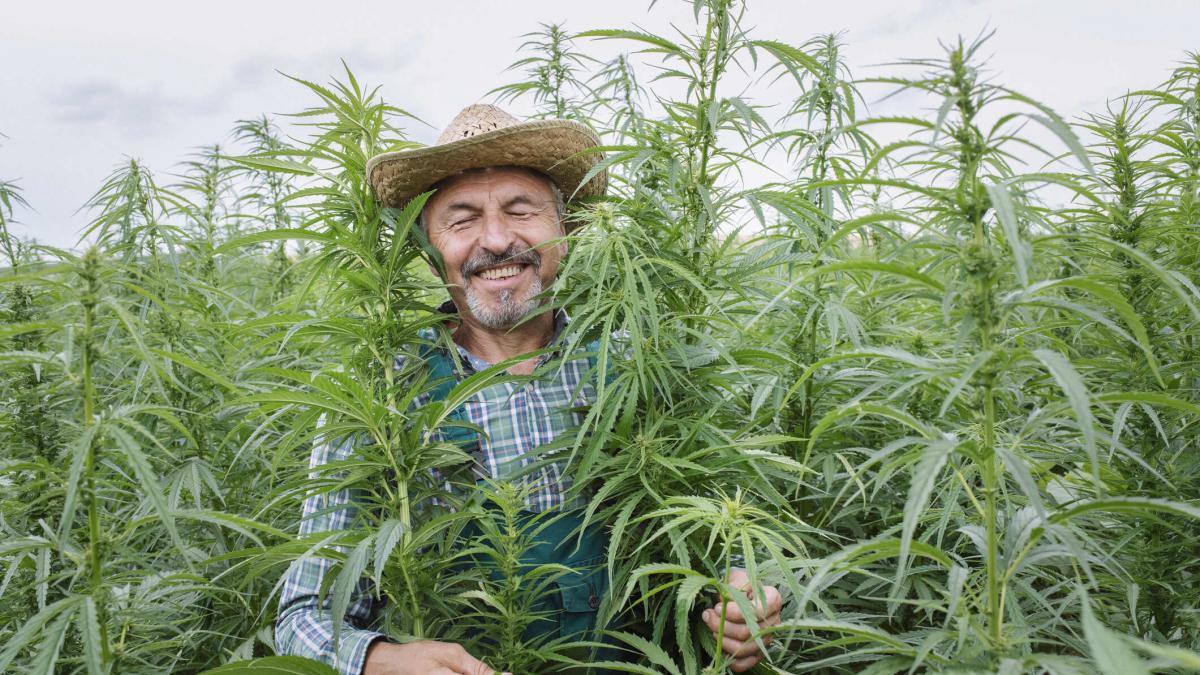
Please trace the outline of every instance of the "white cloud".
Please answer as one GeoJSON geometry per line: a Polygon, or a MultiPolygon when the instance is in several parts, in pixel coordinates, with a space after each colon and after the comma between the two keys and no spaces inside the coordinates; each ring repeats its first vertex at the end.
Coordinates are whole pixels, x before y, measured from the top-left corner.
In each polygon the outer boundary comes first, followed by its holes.
{"type": "MultiPolygon", "coordinates": [[[[0,131],[11,137],[0,146],[0,178],[20,177],[34,212],[19,213],[21,234],[59,245],[71,245],[88,218],[77,210],[125,154],[141,157],[153,170],[168,171],[195,146],[225,141],[236,119],[296,112],[313,103],[304,90],[275,71],[323,82],[340,73],[343,57],[364,82],[383,85],[384,97],[440,128],[459,108],[513,77],[505,71],[522,39],[541,22],[566,21],[568,29],[638,25],[663,33],[691,24],[691,3],[661,0],[648,13],[646,0],[607,0],[601,3],[525,0],[520,2],[348,3],[337,8],[317,0],[295,0],[285,3],[209,0],[201,4],[127,0],[116,3],[22,3],[7,7],[0,28],[0,131]]],[[[1187,49],[1197,49],[1194,28],[1200,24],[1200,4],[1192,0],[1160,0],[1149,7],[1116,0],[908,0],[860,0],[839,3],[751,0],[748,21],[760,36],[799,44],[818,33],[845,30],[846,54],[859,77],[895,71],[867,65],[941,54],[937,41],[973,36],[988,25],[998,31],[986,47],[994,77],[1072,116],[1126,91],[1160,82],[1187,49]]],[[[912,109],[912,101],[898,98],[879,105],[877,110],[912,109]]],[[[414,125],[410,131],[417,140],[431,141],[437,130],[414,125]]],[[[582,44],[585,50],[612,53],[616,44],[582,44]]],[[[876,101],[883,91],[875,87],[869,95],[876,101]]]]}

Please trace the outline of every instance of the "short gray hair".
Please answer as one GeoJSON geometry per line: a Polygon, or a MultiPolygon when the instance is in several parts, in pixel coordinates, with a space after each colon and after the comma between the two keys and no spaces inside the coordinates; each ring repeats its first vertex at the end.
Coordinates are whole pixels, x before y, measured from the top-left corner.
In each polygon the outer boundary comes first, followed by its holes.
{"type": "MultiPolygon", "coordinates": [[[[565,228],[566,209],[564,196],[561,190],[554,180],[549,176],[542,172],[534,169],[528,169],[544,179],[548,184],[551,190],[554,202],[556,217],[559,223],[565,228]]],[[[423,207],[416,219],[416,226],[427,235],[425,216],[425,210],[423,207]]],[[[475,171],[481,171],[491,167],[484,167],[479,169],[467,169],[451,177],[453,177],[475,171]]],[[[440,180],[438,184],[433,185],[430,189],[436,189],[441,182],[440,180]]]]}

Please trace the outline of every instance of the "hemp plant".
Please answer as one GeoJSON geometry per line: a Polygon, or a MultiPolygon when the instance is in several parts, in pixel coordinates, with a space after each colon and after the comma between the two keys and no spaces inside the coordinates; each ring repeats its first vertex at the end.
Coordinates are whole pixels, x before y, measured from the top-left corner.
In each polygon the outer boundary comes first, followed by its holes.
{"type": "MultiPolygon", "coordinates": [[[[626,630],[615,637],[661,666],[664,657],[689,672],[698,672],[701,644],[717,651],[712,636],[692,632],[696,622],[688,616],[704,578],[720,599],[727,563],[710,568],[700,551],[715,559],[728,552],[703,546],[704,527],[684,528],[668,537],[661,528],[676,500],[713,494],[734,483],[746,490],[738,500],[749,508],[768,503],[774,512],[791,513],[782,489],[804,472],[800,465],[775,451],[788,438],[775,434],[758,435],[741,414],[754,375],[776,369],[781,361],[768,350],[740,349],[737,308],[744,269],[733,249],[736,239],[717,230],[748,200],[738,186],[738,162],[756,161],[751,148],[770,131],[760,113],[742,97],[728,95],[720,85],[728,73],[751,59],[752,45],[740,23],[745,8],[738,2],[697,3],[698,24],[694,35],[681,30],[678,40],[631,30],[591,30],[579,36],[629,42],[639,58],[661,58],[666,79],[676,81],[685,95],[680,99],[658,98],[656,107],[621,125],[622,146],[612,147],[601,165],[616,175],[618,198],[577,214],[583,225],[571,238],[574,249],[561,274],[566,280],[556,300],[573,313],[567,339],[569,345],[595,344],[597,395],[574,442],[564,442],[561,455],[570,461],[579,494],[589,496],[588,518],[613,524],[608,571],[614,588],[636,586],[636,602],[631,590],[608,608],[604,617],[645,626],[649,642],[626,630]],[[651,579],[651,570],[661,570],[671,580],[651,579]]],[[[788,531],[778,550],[802,551],[803,539],[788,531]]],[[[756,589],[764,583],[756,567],[750,572],[756,589]]],[[[753,538],[746,544],[760,549],[766,543],[753,538]]],[[[622,115],[631,116],[638,112],[625,105],[622,115]]],[[[779,570],[778,584],[791,577],[779,570]]]]}
{"type": "MultiPolygon", "coordinates": [[[[58,270],[41,268],[37,278],[64,303],[48,327],[47,343],[59,342],[59,351],[9,353],[6,358],[63,372],[63,385],[74,388],[73,419],[59,418],[69,426],[65,466],[56,467],[42,480],[61,511],[55,522],[40,521],[41,533],[10,539],[3,546],[4,553],[33,554],[41,561],[36,581],[39,609],[7,641],[0,655],[0,668],[6,668],[25,652],[33,654],[28,667],[34,672],[50,672],[59,661],[80,663],[90,672],[118,671],[139,664],[169,664],[174,641],[169,635],[174,623],[186,624],[190,615],[177,589],[182,579],[136,560],[145,526],[160,525],[170,548],[157,554],[185,573],[193,562],[165,500],[152,454],[165,460],[172,452],[146,427],[154,418],[183,429],[168,409],[127,399],[118,382],[129,373],[122,361],[130,347],[150,365],[149,380],[157,377],[154,358],[135,341],[120,340],[136,321],[112,289],[120,274],[94,247],[79,258],[68,256],[58,270]],[[159,641],[128,641],[128,630],[141,622],[160,620],[159,641]],[[138,597],[140,590],[153,590],[153,598],[138,597]],[[169,609],[172,618],[152,618],[169,609]]],[[[9,475],[44,471],[46,467],[19,463],[5,467],[9,475]]]]}
{"type": "MultiPolygon", "coordinates": [[[[1172,186],[1171,193],[1174,197],[1173,215],[1178,224],[1195,223],[1200,205],[1200,53],[1190,51],[1184,60],[1171,74],[1170,78],[1156,89],[1137,93],[1150,99],[1156,109],[1165,113],[1166,117],[1156,135],[1163,152],[1154,158],[1172,186]]],[[[1188,261],[1196,262],[1193,254],[1188,261]]],[[[1194,264],[1186,269],[1196,270],[1194,264]]]]}
{"type": "Polygon", "coordinates": [[[181,238],[178,228],[166,222],[162,215],[168,208],[165,191],[160,190],[152,173],[141,161],[132,158],[115,168],[86,205],[100,215],[83,231],[81,239],[94,235],[97,245],[123,253],[122,262],[130,263],[144,258],[156,265],[162,264],[159,260],[161,245],[175,246],[181,238]]]}
{"type": "MultiPolygon", "coordinates": [[[[284,172],[265,170],[253,167],[239,166],[250,187],[240,192],[238,196],[240,202],[254,209],[256,218],[268,229],[291,227],[291,214],[286,204],[286,197],[296,190],[294,183],[297,175],[284,172]]],[[[235,140],[248,147],[248,154],[258,156],[287,149],[287,144],[274,121],[264,115],[258,118],[238,120],[234,132],[235,140]]],[[[276,299],[286,296],[294,285],[293,261],[289,254],[287,240],[274,243],[271,255],[272,276],[277,279],[274,291],[276,299]]],[[[306,258],[308,253],[305,242],[298,242],[295,246],[297,259],[306,258]]]]}
{"type": "Polygon", "coordinates": [[[471,505],[470,523],[479,534],[461,539],[461,550],[452,556],[459,565],[479,568],[487,573],[458,595],[464,604],[456,612],[471,652],[483,655],[486,662],[505,672],[536,672],[546,669],[551,662],[565,660],[564,652],[578,647],[571,639],[548,645],[546,638],[526,640],[526,632],[539,623],[551,620],[548,598],[559,591],[559,582],[570,583],[578,571],[559,564],[528,565],[521,562],[534,547],[561,543],[548,540],[545,533],[557,515],[551,510],[530,515],[522,513],[528,492],[512,482],[489,483],[480,487],[471,505]]]}
{"type": "MultiPolygon", "coordinates": [[[[12,393],[13,412],[2,424],[10,431],[11,453],[12,458],[51,460],[56,458],[57,438],[53,422],[51,384],[37,365],[27,365],[5,373],[4,391],[12,393]]],[[[17,282],[6,285],[0,297],[0,315],[3,319],[3,339],[9,341],[13,352],[36,352],[41,351],[46,325],[40,322],[41,310],[36,284],[17,282]]],[[[16,208],[29,206],[16,181],[0,181],[0,250],[4,255],[7,271],[15,276],[24,273],[26,264],[36,260],[36,254],[30,245],[16,238],[10,230],[16,208]]]]}
{"type": "Polygon", "coordinates": [[[588,81],[596,84],[591,88],[598,104],[597,113],[601,109],[606,110],[604,115],[593,113],[593,117],[598,121],[608,121],[604,132],[613,136],[616,145],[622,145],[630,139],[635,139],[644,132],[642,120],[646,92],[639,82],[628,54],[622,54],[600,67],[588,81]]]}
{"type": "MultiPolygon", "coordinates": [[[[320,348],[326,359],[303,368],[266,369],[277,384],[244,398],[258,407],[265,424],[283,410],[292,412],[297,430],[275,451],[285,453],[311,443],[353,443],[358,451],[326,464],[314,477],[296,481],[287,492],[292,499],[346,487],[355,488],[362,521],[331,540],[323,533],[307,542],[310,554],[330,556],[339,562],[329,595],[334,615],[341,616],[364,573],[374,579],[376,592],[391,599],[384,621],[392,631],[419,637],[437,634],[453,613],[435,609],[445,605],[445,581],[438,579],[449,563],[444,534],[456,517],[439,517],[431,500],[442,492],[432,471],[467,461],[468,457],[454,446],[433,440],[432,431],[482,380],[460,386],[448,400],[411,411],[415,397],[426,389],[428,375],[413,365],[416,347],[426,342],[417,332],[438,323],[439,317],[427,300],[440,286],[421,270],[427,255],[412,232],[424,200],[419,199],[402,211],[380,209],[365,177],[366,159],[380,152],[410,146],[392,120],[408,114],[381,101],[375,91],[364,89],[347,69],[347,80],[327,87],[297,80],[318,96],[322,104],[303,113],[317,134],[301,148],[282,148],[238,158],[239,163],[259,170],[289,172],[315,183],[287,199],[310,198],[297,204],[296,227],[270,229],[247,235],[227,246],[246,246],[268,241],[303,240],[319,246],[308,273],[327,277],[325,302],[338,310],[290,326],[280,338],[305,340],[320,348]],[[430,555],[431,545],[444,555],[430,555]]],[[[282,545],[279,555],[292,555],[293,546],[282,545]]]]}
{"type": "MultiPolygon", "coordinates": [[[[796,163],[795,179],[755,191],[752,204],[769,234],[747,252],[768,270],[782,267],[778,283],[782,289],[755,313],[751,326],[765,316],[772,318],[764,329],[786,341],[793,366],[779,375],[780,382],[794,382],[806,366],[829,355],[836,344],[847,340],[860,347],[865,327],[853,308],[853,286],[841,283],[836,274],[828,282],[825,274],[808,274],[805,283],[795,283],[799,271],[843,261],[855,252],[848,242],[853,235],[867,236],[891,222],[903,221],[902,215],[875,214],[859,217],[853,200],[860,188],[852,182],[832,182],[862,175],[868,158],[877,154],[878,145],[856,118],[864,102],[844,60],[844,45],[837,34],[820,35],[797,47],[774,41],[757,40],[754,44],[777,59],[772,69],[789,76],[801,90],[775,132],[763,140],[783,146],[796,163]],[[775,223],[764,220],[768,210],[776,217],[775,223]]],[[[769,407],[785,432],[806,439],[811,433],[818,403],[828,385],[815,376],[805,379],[803,393],[784,405],[776,398],[769,407]]],[[[750,287],[759,295],[765,289],[750,287]]],[[[792,450],[800,458],[797,445],[792,450]]]]}
{"type": "Polygon", "coordinates": [[[409,116],[349,73],[327,84],[295,79],[317,102],[295,116],[236,121],[232,139],[211,139],[170,178],[125,159],[90,200],[89,250],[62,251],[23,240],[13,225],[28,206],[16,181],[0,182],[0,670],[22,672],[332,672],[321,664],[273,654],[280,577],[298,558],[332,559],[321,600],[338,616],[359,591],[381,599],[375,627],[396,639],[454,640],[491,664],[517,672],[728,672],[732,665],[699,613],[732,602],[745,615],[769,583],[783,594],[782,626],[753,626],[768,655],[758,672],[887,673],[935,672],[1128,673],[1200,670],[1195,525],[1200,488],[1200,244],[1200,61],[1190,52],[1144,89],[1113,98],[1069,124],[1050,108],[993,79],[981,57],[987,40],[948,42],[938,56],[885,66],[894,77],[860,78],[846,68],[853,42],[756,23],[753,8],[734,0],[692,0],[690,20],[666,29],[626,26],[576,33],[548,24],[523,37],[512,82],[491,95],[530,104],[535,116],[576,118],[601,135],[609,197],[570,208],[566,258],[545,308],[569,313],[560,357],[589,360],[584,424],[539,451],[526,470],[562,461],[588,525],[605,529],[611,547],[586,582],[609,586],[596,599],[607,642],[526,636],[582,571],[519,565],[523,550],[544,544],[555,514],[526,518],[516,486],[481,484],[461,446],[443,440],[473,431],[453,411],[481,388],[507,379],[504,363],[457,384],[433,379],[421,357],[436,346],[455,349],[436,308],[445,291],[417,219],[421,198],[405,210],[379,208],[364,173],[370,156],[416,145],[405,137],[409,116]],[[298,537],[303,499],[352,489],[360,509],[349,530],[298,537]],[[611,61],[592,58],[593,39],[627,50],[611,61]],[[309,467],[327,445],[338,451],[325,467],[309,467]],[[866,109],[885,88],[887,112],[866,109]]]}
{"type": "MultiPolygon", "coordinates": [[[[1042,277],[1079,266],[1058,264],[1072,256],[1034,198],[1038,187],[1053,183],[1078,191],[1078,184],[1057,174],[1017,172],[1009,145],[1020,140],[1015,127],[1029,120],[1049,130],[1087,173],[1093,171],[1088,155],[1065,123],[1047,107],[986,79],[977,59],[985,39],[948,45],[945,58],[903,62],[925,70],[920,77],[877,80],[937,96],[940,101],[936,120],[901,120],[915,129],[910,141],[882,148],[880,153],[913,152],[898,163],[911,168],[911,176],[898,179],[859,178],[850,182],[886,186],[918,202],[913,208],[925,227],[915,242],[879,252],[887,263],[845,264],[862,274],[895,276],[899,282],[881,293],[893,303],[929,302],[950,324],[948,337],[931,357],[895,349],[854,351],[813,364],[805,375],[843,358],[896,361],[913,373],[887,393],[871,388],[818,420],[807,446],[815,452],[825,431],[862,416],[881,416],[907,428],[908,435],[880,448],[849,473],[861,491],[872,485],[877,494],[900,469],[909,468],[911,480],[895,533],[830,557],[812,578],[798,608],[800,615],[832,581],[882,550],[895,561],[886,598],[888,621],[909,639],[871,638],[867,643],[895,654],[895,664],[951,659],[984,667],[1046,668],[1061,657],[1035,650],[1032,641],[1079,646],[1063,620],[1088,601],[1083,591],[1108,564],[1096,546],[1091,514],[1115,510],[1149,517],[1159,511],[1195,518],[1195,509],[1181,502],[1112,496],[1105,475],[1113,456],[1130,452],[1099,433],[1099,408],[1137,400],[1187,410],[1187,402],[1153,394],[1109,389],[1089,371],[1078,346],[1062,340],[1052,330],[1063,321],[1083,321],[1111,341],[1130,345],[1140,356],[1139,365],[1160,382],[1160,366],[1138,314],[1106,280],[1084,274],[1042,277]],[[932,586],[946,628],[930,625],[912,595],[932,586]],[[894,404],[920,389],[942,401],[936,412],[894,404]],[[913,566],[913,556],[937,564],[913,566]],[[933,574],[944,574],[945,582],[931,582],[933,574]]],[[[838,494],[830,508],[846,503],[838,494]]]]}
{"type": "Polygon", "coordinates": [[[561,24],[541,24],[541,30],[522,36],[527,39],[518,49],[532,53],[510,65],[509,70],[523,69],[527,79],[495,88],[489,94],[496,94],[499,101],[503,102],[531,95],[537,108],[536,116],[560,119],[573,119],[586,124],[591,122],[592,93],[580,75],[580,70],[594,64],[594,59],[576,50],[571,36],[561,24]]]}
{"type": "Polygon", "coordinates": [[[10,230],[15,207],[28,207],[28,203],[23,196],[20,186],[15,181],[5,180],[0,182],[0,243],[3,247],[3,252],[10,267],[15,271],[19,263],[16,242],[10,230]]]}
{"type": "MultiPolygon", "coordinates": [[[[1073,221],[1094,235],[1088,267],[1091,273],[1111,282],[1145,327],[1151,352],[1160,363],[1161,376],[1142,366],[1146,356],[1134,344],[1116,351],[1103,339],[1086,349],[1094,370],[1115,387],[1196,403],[1188,345],[1194,339],[1197,325],[1196,292],[1185,276],[1177,277],[1183,284],[1162,283],[1167,270],[1187,270],[1191,228],[1173,216],[1177,200],[1170,198],[1176,184],[1153,157],[1174,139],[1163,136],[1163,127],[1150,125],[1151,108],[1144,97],[1133,95],[1111,105],[1106,115],[1092,115],[1080,125],[1098,139],[1090,151],[1098,170],[1073,221]]],[[[1130,401],[1113,408],[1111,424],[1113,436],[1131,450],[1117,465],[1121,492],[1153,498],[1186,500],[1197,492],[1196,464],[1186,459],[1186,448],[1194,439],[1189,410],[1158,407],[1149,401],[1130,401]]],[[[1128,587],[1135,598],[1129,611],[1132,626],[1142,626],[1141,635],[1161,640],[1182,630],[1195,631],[1184,609],[1195,602],[1189,594],[1178,594],[1158,578],[1165,560],[1179,561],[1168,566],[1185,574],[1194,559],[1194,548],[1178,536],[1182,526],[1167,520],[1157,520],[1118,535],[1138,540],[1130,550],[1139,552],[1123,563],[1135,581],[1128,587]]]]}

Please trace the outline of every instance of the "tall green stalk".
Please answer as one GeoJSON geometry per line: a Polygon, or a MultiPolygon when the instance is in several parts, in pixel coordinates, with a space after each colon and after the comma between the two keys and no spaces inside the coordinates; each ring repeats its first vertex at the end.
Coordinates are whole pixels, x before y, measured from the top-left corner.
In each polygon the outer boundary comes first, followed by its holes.
{"type": "Polygon", "coordinates": [[[94,246],[86,252],[81,261],[79,277],[83,285],[80,301],[82,312],[82,323],[78,338],[80,361],[81,430],[88,439],[83,469],[83,486],[86,502],[88,529],[88,544],[87,567],[89,571],[90,594],[95,603],[99,620],[101,659],[102,666],[107,669],[112,661],[108,631],[108,612],[107,591],[104,579],[104,535],[100,526],[100,512],[102,508],[96,476],[96,464],[103,437],[95,415],[96,392],[93,380],[93,369],[99,354],[99,337],[96,333],[96,308],[100,299],[100,253],[94,246]]]}
{"type": "Polygon", "coordinates": [[[508,66],[510,70],[522,69],[528,79],[494,88],[488,94],[495,94],[500,103],[531,95],[537,108],[536,117],[572,119],[589,124],[597,102],[580,74],[581,69],[593,64],[594,60],[576,49],[571,37],[562,24],[541,24],[541,30],[524,35],[525,40],[518,50],[531,53],[508,66]]]}
{"type": "MultiPolygon", "coordinates": [[[[986,147],[984,138],[976,124],[976,116],[982,102],[974,74],[962,41],[949,55],[948,96],[954,97],[959,120],[952,133],[958,153],[958,183],[954,197],[959,212],[970,228],[971,238],[962,253],[961,266],[974,287],[966,300],[978,344],[979,353],[988,354],[993,352],[997,319],[995,290],[997,265],[990,235],[984,216],[992,206],[980,178],[981,164],[986,147]]],[[[973,380],[983,412],[980,431],[981,445],[979,451],[984,510],[980,515],[986,528],[986,573],[988,633],[995,649],[1002,644],[1004,621],[999,523],[1000,471],[995,442],[996,424],[995,371],[984,366],[973,380]]]]}
{"type": "Polygon", "coordinates": [[[704,249],[714,233],[712,212],[707,205],[713,201],[714,177],[708,168],[717,146],[717,133],[722,123],[719,114],[713,115],[719,109],[718,86],[732,58],[731,42],[736,18],[732,15],[736,0],[712,0],[705,3],[706,18],[704,32],[696,46],[694,97],[694,120],[687,146],[688,165],[690,172],[684,221],[689,230],[684,241],[695,269],[699,269],[704,249]]]}

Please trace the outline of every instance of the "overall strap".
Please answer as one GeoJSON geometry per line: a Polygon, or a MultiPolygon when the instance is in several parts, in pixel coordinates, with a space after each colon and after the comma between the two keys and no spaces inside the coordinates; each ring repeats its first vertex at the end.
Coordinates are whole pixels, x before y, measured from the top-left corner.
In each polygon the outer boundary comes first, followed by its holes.
{"type": "MultiPolygon", "coordinates": [[[[598,388],[601,381],[600,374],[597,370],[599,362],[600,351],[602,348],[602,342],[599,337],[585,345],[585,350],[587,354],[588,366],[588,371],[592,374],[593,380],[593,384],[598,388]]],[[[612,367],[612,353],[610,352],[608,361],[606,371],[603,375],[603,383],[607,385],[611,383],[615,378],[615,374],[612,367]]]]}
{"type": "Polygon", "coordinates": [[[418,357],[429,369],[429,382],[434,384],[429,393],[429,402],[444,401],[457,383],[457,376],[452,360],[445,354],[443,349],[433,345],[421,344],[418,350],[418,357]]]}
{"type": "MultiPolygon", "coordinates": [[[[453,363],[444,350],[433,345],[423,344],[418,348],[418,356],[428,369],[429,377],[428,382],[432,385],[428,392],[428,403],[445,401],[458,382],[458,374],[453,363]]],[[[469,452],[478,447],[479,441],[478,434],[469,428],[453,425],[446,425],[441,428],[442,435],[445,440],[461,447],[469,452]]],[[[448,413],[447,419],[462,422],[468,422],[464,406],[461,405],[448,413]]]]}

